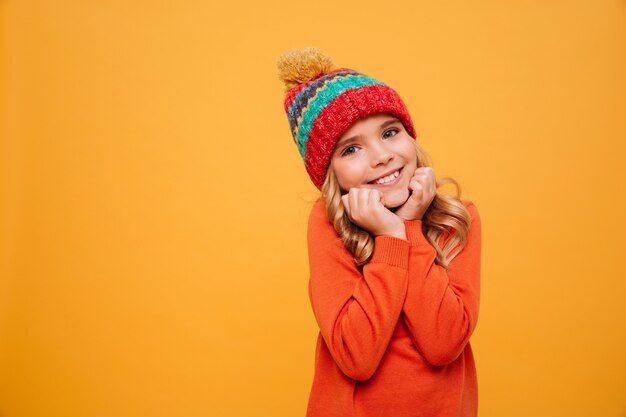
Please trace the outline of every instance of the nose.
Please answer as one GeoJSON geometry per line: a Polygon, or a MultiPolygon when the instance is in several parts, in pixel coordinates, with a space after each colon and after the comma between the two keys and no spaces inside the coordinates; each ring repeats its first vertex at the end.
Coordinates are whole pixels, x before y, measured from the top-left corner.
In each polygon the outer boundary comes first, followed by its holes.
{"type": "Polygon", "coordinates": [[[380,145],[372,150],[371,165],[374,167],[387,164],[394,156],[393,152],[384,146],[380,145]]]}

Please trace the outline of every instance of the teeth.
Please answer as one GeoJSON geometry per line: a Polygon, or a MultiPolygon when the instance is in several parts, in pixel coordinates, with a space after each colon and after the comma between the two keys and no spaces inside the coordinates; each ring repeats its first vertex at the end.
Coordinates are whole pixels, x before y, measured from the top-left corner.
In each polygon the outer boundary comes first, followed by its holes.
{"type": "Polygon", "coordinates": [[[394,173],[379,179],[373,182],[375,184],[384,184],[392,181],[399,176],[399,170],[395,172],[394,173]]]}

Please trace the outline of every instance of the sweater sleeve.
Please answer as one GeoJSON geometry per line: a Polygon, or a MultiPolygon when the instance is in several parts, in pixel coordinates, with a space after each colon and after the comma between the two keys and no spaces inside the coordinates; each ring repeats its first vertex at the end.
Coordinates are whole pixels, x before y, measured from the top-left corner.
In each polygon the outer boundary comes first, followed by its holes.
{"type": "Polygon", "coordinates": [[[387,236],[375,237],[375,249],[371,259],[363,268],[362,274],[357,268],[351,253],[346,249],[327,217],[323,204],[319,200],[312,209],[308,226],[308,244],[310,269],[309,294],[314,314],[322,336],[335,362],[345,375],[355,380],[367,380],[373,375],[387,347],[401,313],[408,286],[408,266],[410,245],[408,240],[387,236]]]}
{"type": "Polygon", "coordinates": [[[435,366],[445,365],[455,360],[463,351],[476,326],[479,310],[481,239],[481,224],[477,209],[473,203],[467,201],[466,205],[471,217],[468,239],[465,245],[448,266],[448,272],[441,266],[434,263],[436,252],[422,233],[422,220],[405,221],[408,239],[411,243],[409,265],[409,282],[406,299],[404,303],[402,317],[410,333],[416,348],[429,363],[435,366]]]}

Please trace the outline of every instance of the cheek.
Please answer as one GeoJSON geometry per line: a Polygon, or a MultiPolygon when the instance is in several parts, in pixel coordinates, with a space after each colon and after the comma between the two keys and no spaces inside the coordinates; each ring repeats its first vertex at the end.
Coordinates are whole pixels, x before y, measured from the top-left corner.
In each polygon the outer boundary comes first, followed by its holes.
{"type": "Polygon", "coordinates": [[[407,169],[416,167],[417,163],[417,157],[415,153],[415,148],[406,145],[396,148],[395,153],[399,157],[403,164],[406,164],[405,167],[407,169]]]}
{"type": "Polygon", "coordinates": [[[413,163],[409,166],[407,166],[406,170],[407,170],[406,174],[408,179],[412,178],[417,168],[417,164],[415,160],[415,163],[413,163]]]}
{"type": "Polygon", "coordinates": [[[406,142],[405,145],[405,150],[404,148],[405,155],[415,161],[417,160],[417,152],[415,144],[411,138],[410,141],[406,142]]]}
{"type": "Polygon", "coordinates": [[[343,163],[336,163],[333,167],[338,182],[340,186],[343,190],[346,190],[353,186],[360,184],[362,180],[363,172],[359,169],[358,164],[352,163],[353,164],[343,163]]]}

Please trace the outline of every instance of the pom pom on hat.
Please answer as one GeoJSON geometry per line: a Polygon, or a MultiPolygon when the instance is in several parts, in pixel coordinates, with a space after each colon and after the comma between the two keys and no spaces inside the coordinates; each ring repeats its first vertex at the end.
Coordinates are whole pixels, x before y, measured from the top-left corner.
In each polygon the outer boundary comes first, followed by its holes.
{"type": "Polygon", "coordinates": [[[301,156],[308,174],[316,187],[320,190],[326,177],[332,153],[337,142],[345,130],[358,120],[377,113],[389,113],[400,119],[410,136],[415,138],[415,131],[408,110],[396,91],[383,82],[348,68],[333,69],[333,62],[318,49],[310,47],[290,50],[280,55],[277,65],[279,78],[285,85],[284,107],[293,139],[301,156]]]}
{"type": "Polygon", "coordinates": [[[315,79],[333,70],[333,65],[332,60],[317,48],[311,47],[302,48],[289,50],[281,54],[278,61],[278,74],[279,78],[285,85],[285,92],[288,92],[298,85],[315,79]]]}

